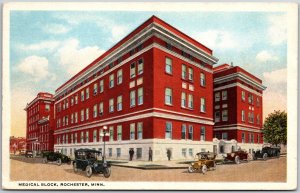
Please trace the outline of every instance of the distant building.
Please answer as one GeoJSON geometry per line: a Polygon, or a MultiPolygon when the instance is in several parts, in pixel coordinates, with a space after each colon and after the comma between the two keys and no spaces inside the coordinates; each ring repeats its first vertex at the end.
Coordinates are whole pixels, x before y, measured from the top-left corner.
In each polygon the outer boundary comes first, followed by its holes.
{"type": "Polygon", "coordinates": [[[18,154],[19,152],[19,151],[27,149],[26,148],[26,138],[24,137],[17,137],[11,136],[10,139],[10,153],[18,154]]]}
{"type": "Polygon", "coordinates": [[[26,140],[26,149],[29,150],[34,151],[53,150],[53,139],[54,107],[54,99],[52,94],[40,92],[35,99],[28,104],[25,109],[27,115],[26,140]]]}
{"type": "Polygon", "coordinates": [[[267,88],[262,85],[262,81],[250,73],[239,67],[226,64],[224,64],[214,68],[214,123],[215,121],[214,130],[214,135],[217,139],[230,140],[237,140],[238,146],[250,152],[254,149],[260,149],[263,142],[262,130],[263,122],[263,91],[267,88]]]}

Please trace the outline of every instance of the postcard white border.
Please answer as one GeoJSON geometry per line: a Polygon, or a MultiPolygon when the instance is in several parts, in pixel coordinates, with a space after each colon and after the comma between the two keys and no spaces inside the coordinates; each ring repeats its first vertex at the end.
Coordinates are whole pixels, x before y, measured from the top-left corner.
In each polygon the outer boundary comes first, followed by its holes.
{"type": "MultiPolygon", "coordinates": [[[[223,3],[201,3],[197,2],[187,3],[177,3],[179,2],[167,3],[158,2],[152,3],[117,2],[111,3],[86,3],[80,2],[74,3],[60,2],[46,3],[34,2],[30,3],[26,3],[8,3],[4,4],[3,15],[3,76],[2,125],[2,186],[6,189],[25,189],[17,185],[18,182],[14,182],[10,181],[9,176],[10,163],[9,158],[9,140],[10,132],[6,132],[10,126],[10,102],[9,71],[9,31],[10,25],[9,21],[10,11],[19,10],[40,10],[59,11],[63,10],[68,11],[94,11],[107,10],[116,11],[120,10],[133,11],[204,11],[240,12],[241,10],[244,12],[287,12],[288,24],[288,45],[287,54],[288,64],[287,100],[288,122],[287,169],[287,183],[277,183],[227,182],[210,183],[196,182],[162,182],[137,182],[133,183],[127,182],[104,182],[105,186],[100,189],[141,189],[156,190],[154,189],[183,190],[195,189],[204,190],[289,190],[297,188],[297,116],[298,112],[297,97],[297,85],[298,71],[297,67],[298,57],[298,7],[296,3],[231,3],[227,2],[223,3]]],[[[49,189],[66,189],[63,187],[49,187],[49,189]]],[[[72,187],[71,189],[86,189],[81,187],[72,187]]],[[[30,190],[32,187],[25,187],[30,190]]],[[[34,186],[33,189],[38,189],[34,186]]],[[[70,189],[70,186],[65,188],[70,189]]]]}

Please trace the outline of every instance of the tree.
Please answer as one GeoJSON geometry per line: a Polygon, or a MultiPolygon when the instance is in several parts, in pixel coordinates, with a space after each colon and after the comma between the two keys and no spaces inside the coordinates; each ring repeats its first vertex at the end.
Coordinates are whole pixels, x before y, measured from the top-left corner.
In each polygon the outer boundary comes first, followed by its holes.
{"type": "Polygon", "coordinates": [[[267,118],[265,120],[263,128],[263,132],[264,138],[267,142],[277,146],[279,144],[285,144],[286,146],[287,140],[287,114],[284,110],[282,113],[279,109],[278,111],[274,111],[273,113],[269,114],[267,118]]]}

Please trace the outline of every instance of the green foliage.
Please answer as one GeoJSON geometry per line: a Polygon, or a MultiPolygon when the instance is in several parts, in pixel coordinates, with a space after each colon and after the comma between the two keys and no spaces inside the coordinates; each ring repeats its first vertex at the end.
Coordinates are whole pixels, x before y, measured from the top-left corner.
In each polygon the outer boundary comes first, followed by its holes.
{"type": "Polygon", "coordinates": [[[269,114],[264,123],[263,130],[264,139],[269,143],[276,145],[276,146],[281,143],[286,145],[287,139],[287,114],[284,110],[282,113],[279,109],[279,111],[274,111],[273,113],[269,114]]]}

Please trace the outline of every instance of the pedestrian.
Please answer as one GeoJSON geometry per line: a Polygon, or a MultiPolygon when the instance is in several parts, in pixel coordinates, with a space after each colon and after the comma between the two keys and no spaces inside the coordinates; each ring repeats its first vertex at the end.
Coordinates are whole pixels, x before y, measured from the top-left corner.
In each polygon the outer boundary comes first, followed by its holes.
{"type": "Polygon", "coordinates": [[[151,147],[149,147],[149,161],[152,161],[152,155],[153,153],[151,147]]]}
{"type": "Polygon", "coordinates": [[[168,148],[167,153],[168,161],[170,161],[171,155],[171,150],[169,149],[168,148]]]}
{"type": "Polygon", "coordinates": [[[134,151],[132,147],[129,151],[130,159],[130,161],[132,161],[134,153],[134,151]]]}

